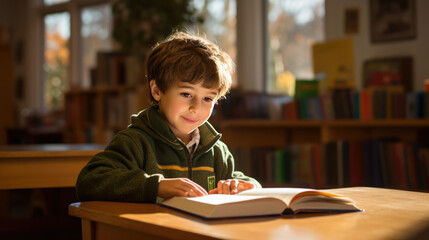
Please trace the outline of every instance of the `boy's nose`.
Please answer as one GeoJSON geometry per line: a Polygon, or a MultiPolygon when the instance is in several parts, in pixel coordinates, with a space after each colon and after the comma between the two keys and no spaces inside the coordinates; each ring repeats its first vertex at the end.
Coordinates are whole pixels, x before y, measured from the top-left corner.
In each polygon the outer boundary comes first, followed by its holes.
{"type": "Polygon", "coordinates": [[[200,105],[199,101],[195,100],[194,99],[191,103],[189,108],[191,112],[197,112],[199,110],[200,106],[200,105]]]}

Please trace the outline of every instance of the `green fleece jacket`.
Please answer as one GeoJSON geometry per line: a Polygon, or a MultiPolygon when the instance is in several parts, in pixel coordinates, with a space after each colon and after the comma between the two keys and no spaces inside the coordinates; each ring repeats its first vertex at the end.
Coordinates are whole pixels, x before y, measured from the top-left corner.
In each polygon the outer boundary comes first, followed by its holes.
{"type": "Polygon", "coordinates": [[[176,137],[159,114],[158,106],[153,106],[131,117],[131,126],[117,134],[103,152],[96,154],[81,171],[78,177],[76,185],[76,191],[80,201],[102,200],[109,201],[152,202],[160,201],[157,197],[159,180],[163,178],[188,178],[197,183],[208,191],[216,187],[217,181],[235,178],[251,182],[260,187],[259,183],[254,179],[246,176],[242,173],[234,170],[234,161],[233,157],[225,144],[219,140],[222,136],[207,122],[199,127],[201,139],[198,147],[192,157],[185,144],[176,137]]]}

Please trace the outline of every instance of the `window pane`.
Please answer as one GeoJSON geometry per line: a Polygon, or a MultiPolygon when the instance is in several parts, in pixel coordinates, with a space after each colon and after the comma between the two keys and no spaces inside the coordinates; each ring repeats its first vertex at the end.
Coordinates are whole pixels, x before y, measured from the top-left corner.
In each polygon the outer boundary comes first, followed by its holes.
{"type": "Polygon", "coordinates": [[[44,19],[45,29],[44,56],[44,100],[46,109],[59,108],[63,108],[63,94],[67,80],[67,74],[69,63],[69,46],[68,46],[70,35],[70,18],[69,13],[63,12],[65,13],[59,13],[46,15],[44,19]]]}
{"type": "Polygon", "coordinates": [[[267,17],[269,38],[268,47],[268,79],[266,83],[268,92],[273,93],[286,93],[293,95],[295,83],[295,79],[310,79],[314,78],[312,68],[311,45],[315,42],[322,41],[324,37],[324,0],[308,0],[304,1],[288,0],[270,0],[269,3],[267,17]]]}
{"type": "Polygon", "coordinates": [[[67,2],[70,0],[44,0],[44,5],[48,6],[60,3],[67,2]]]}
{"type": "MultiPolygon", "coordinates": [[[[194,27],[194,30],[202,35],[206,35],[208,39],[218,44],[221,49],[228,53],[236,63],[236,0],[194,0],[194,5],[197,10],[197,15],[204,17],[204,23],[198,27],[194,27]]],[[[236,76],[233,76],[233,86],[237,85],[236,76]]]]}
{"type": "Polygon", "coordinates": [[[109,50],[112,48],[111,39],[111,25],[112,20],[110,4],[104,4],[102,5],[92,6],[83,9],[81,13],[81,20],[82,24],[81,29],[81,51],[80,58],[81,86],[84,87],[91,87],[91,69],[96,67],[96,55],[97,51],[105,50],[109,50]]]}

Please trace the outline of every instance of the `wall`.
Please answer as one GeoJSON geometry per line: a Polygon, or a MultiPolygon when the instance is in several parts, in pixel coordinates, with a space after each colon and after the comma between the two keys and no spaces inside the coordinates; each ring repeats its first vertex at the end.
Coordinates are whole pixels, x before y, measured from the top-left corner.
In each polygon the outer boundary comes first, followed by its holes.
{"type": "Polygon", "coordinates": [[[10,32],[11,47],[15,54],[14,73],[15,84],[20,77],[22,84],[22,98],[17,99],[16,105],[18,109],[38,109],[42,104],[42,97],[40,93],[42,89],[42,85],[40,83],[41,70],[39,65],[40,61],[37,57],[41,50],[38,30],[41,21],[35,9],[40,0],[2,0],[0,3],[0,25],[6,26],[10,32]],[[18,60],[18,49],[21,49],[21,61],[18,60]]]}
{"type": "Polygon", "coordinates": [[[264,79],[264,60],[263,53],[264,49],[263,22],[263,4],[261,0],[254,0],[250,1],[246,0],[237,0],[237,60],[236,64],[237,68],[238,87],[247,91],[263,91],[264,87],[264,82],[261,80],[264,79]]]}
{"type": "Polygon", "coordinates": [[[344,12],[346,8],[356,7],[360,9],[359,33],[351,36],[354,40],[355,44],[355,58],[356,76],[358,88],[362,88],[362,67],[365,60],[373,58],[398,56],[403,55],[409,55],[413,56],[414,64],[414,80],[413,82],[414,90],[422,90],[424,79],[429,78],[429,33],[428,29],[429,15],[429,1],[425,0],[416,0],[416,9],[417,35],[416,39],[382,43],[371,43],[370,37],[369,0],[325,0],[326,8],[326,18],[325,22],[326,32],[325,38],[329,40],[347,36],[344,32],[344,12]]]}

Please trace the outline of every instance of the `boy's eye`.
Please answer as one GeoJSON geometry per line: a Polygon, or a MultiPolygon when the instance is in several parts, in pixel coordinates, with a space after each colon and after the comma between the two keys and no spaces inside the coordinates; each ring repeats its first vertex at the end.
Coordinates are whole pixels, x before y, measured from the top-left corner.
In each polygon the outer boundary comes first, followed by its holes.
{"type": "Polygon", "coordinates": [[[191,97],[191,94],[187,93],[181,93],[182,96],[187,98],[191,97]]]}
{"type": "Polygon", "coordinates": [[[213,98],[207,97],[203,99],[207,102],[213,102],[213,98]]]}

